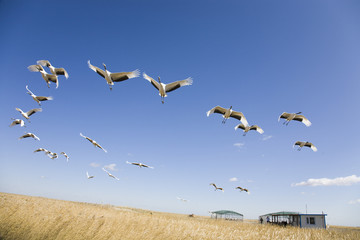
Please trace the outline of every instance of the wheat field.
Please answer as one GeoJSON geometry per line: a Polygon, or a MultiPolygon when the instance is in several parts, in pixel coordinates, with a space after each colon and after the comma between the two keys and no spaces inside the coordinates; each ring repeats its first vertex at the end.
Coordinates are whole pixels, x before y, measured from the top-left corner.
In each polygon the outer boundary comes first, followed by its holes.
{"type": "Polygon", "coordinates": [[[332,227],[328,230],[320,229],[303,229],[292,227],[282,227],[259,224],[255,221],[245,220],[241,222],[221,220],[216,220],[201,216],[190,217],[186,215],[156,212],[138,209],[108,205],[93,204],[50,199],[5,193],[0,193],[0,239],[28,240],[33,239],[69,239],[73,240],[80,239],[337,239],[360,239],[360,228],[332,227]]]}

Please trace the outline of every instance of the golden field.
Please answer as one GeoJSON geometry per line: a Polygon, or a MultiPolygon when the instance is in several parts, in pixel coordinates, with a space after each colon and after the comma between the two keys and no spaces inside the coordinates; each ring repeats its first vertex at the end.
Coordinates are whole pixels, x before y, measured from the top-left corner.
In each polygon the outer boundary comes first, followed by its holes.
{"type": "Polygon", "coordinates": [[[237,239],[353,239],[360,239],[360,228],[344,227],[331,227],[327,230],[321,229],[303,229],[292,227],[282,227],[258,224],[256,221],[246,220],[242,222],[219,220],[215,220],[208,217],[190,217],[186,215],[156,212],[117,206],[93,204],[58,200],[4,193],[0,193],[0,239],[28,240],[33,239],[122,239],[237,239]]]}

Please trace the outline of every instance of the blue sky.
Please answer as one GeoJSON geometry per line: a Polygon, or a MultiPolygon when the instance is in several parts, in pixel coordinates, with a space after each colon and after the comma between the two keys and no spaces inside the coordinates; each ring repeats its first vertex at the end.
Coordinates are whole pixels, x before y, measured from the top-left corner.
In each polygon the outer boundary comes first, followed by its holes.
{"type": "Polygon", "coordinates": [[[307,204],[308,213],[328,213],[327,224],[359,226],[360,194],[359,129],[355,124],[360,115],[358,110],[360,83],[360,3],[356,1],[181,1],[133,1],[16,1],[0,1],[0,66],[2,74],[0,82],[1,125],[0,154],[0,191],[76,201],[103,203],[179,213],[208,215],[208,211],[227,209],[243,213],[245,218],[254,219],[263,214],[283,210],[304,212],[307,204]],[[110,72],[118,72],[139,70],[166,83],[193,77],[193,86],[186,86],[169,93],[163,105],[157,91],[148,81],[141,77],[117,83],[110,92],[105,80],[88,68],[87,60],[100,68],[104,62],[110,72]],[[263,135],[251,131],[245,137],[233,128],[239,123],[231,118],[224,125],[220,114],[206,116],[206,112],[217,105],[243,112],[250,124],[258,124],[264,131],[263,135]],[[28,71],[27,67],[42,59],[47,59],[56,67],[63,67],[69,72],[69,80],[60,75],[60,86],[48,88],[40,74],[28,71]],[[26,84],[36,95],[53,96],[55,100],[42,103],[43,112],[34,114],[25,129],[17,126],[10,128],[11,118],[22,118],[15,108],[26,110],[39,107],[26,92],[26,84]],[[277,121],[281,112],[302,112],[313,123],[309,128],[299,122],[291,122],[287,127],[277,121]],[[39,146],[58,153],[65,151],[70,157],[69,163],[62,155],[54,161],[41,153],[33,153],[39,146]],[[298,140],[314,142],[318,152],[307,149],[298,152],[291,146],[298,140]],[[80,132],[100,143],[108,153],[94,147],[79,135],[80,132]],[[152,165],[155,169],[142,169],[126,164],[126,160],[152,165]],[[112,172],[120,181],[109,178],[100,168],[109,165],[114,166],[112,172]],[[42,140],[17,139],[26,131],[35,133],[42,140]],[[213,182],[225,189],[224,193],[216,192],[208,185],[213,182]],[[251,195],[236,191],[235,186],[249,188],[251,195]],[[96,178],[90,180],[86,179],[86,170],[96,178]],[[190,200],[186,203],[177,200],[176,196],[190,200]]]}

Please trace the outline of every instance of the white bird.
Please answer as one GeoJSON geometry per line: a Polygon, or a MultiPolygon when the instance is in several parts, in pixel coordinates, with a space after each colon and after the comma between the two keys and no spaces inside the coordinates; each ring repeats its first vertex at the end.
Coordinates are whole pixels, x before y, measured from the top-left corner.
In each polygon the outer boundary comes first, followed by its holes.
{"type": "Polygon", "coordinates": [[[52,100],[54,99],[50,96],[49,97],[41,96],[36,96],[33,92],[29,90],[28,85],[26,85],[26,89],[29,91],[27,92],[41,107],[41,103],[39,102],[43,101],[52,100]]]}
{"type": "Polygon", "coordinates": [[[209,115],[213,113],[217,113],[222,114],[224,119],[223,119],[222,123],[225,123],[227,119],[231,117],[240,120],[245,126],[249,126],[249,125],[243,113],[241,112],[233,111],[231,105],[229,109],[228,109],[218,106],[216,106],[207,112],[207,116],[209,117],[209,115]]]}
{"type": "Polygon", "coordinates": [[[215,190],[213,191],[220,190],[223,192],[224,192],[224,189],[220,187],[217,187],[216,184],[212,183],[209,184],[215,187],[215,190]]]}
{"type": "Polygon", "coordinates": [[[117,180],[120,180],[105,169],[103,168],[102,168],[108,175],[108,176],[113,178],[117,180]]]}
{"type": "Polygon", "coordinates": [[[69,158],[69,156],[64,152],[59,153],[63,155],[66,157],[66,161],[68,162],[69,158]]]}
{"type": "Polygon", "coordinates": [[[99,148],[103,150],[103,151],[107,153],[107,150],[106,150],[99,145],[95,140],[93,140],[90,138],[83,135],[82,134],[81,132],[80,135],[80,136],[86,139],[91,142],[94,146],[99,148]]]}
{"type": "Polygon", "coordinates": [[[286,119],[284,123],[282,123],[288,125],[291,120],[294,120],[302,122],[308,127],[311,126],[311,122],[305,117],[302,115],[298,115],[302,113],[301,112],[295,113],[288,113],[284,112],[279,116],[278,121],[280,121],[280,118],[286,119]]]}
{"type": "Polygon", "coordinates": [[[34,153],[43,151],[46,155],[49,151],[47,149],[41,148],[39,148],[35,150],[34,153]]]}
{"type": "Polygon", "coordinates": [[[32,109],[27,112],[26,113],[21,110],[20,108],[16,108],[16,110],[20,112],[22,116],[30,122],[30,118],[29,117],[35,113],[37,112],[41,112],[43,110],[40,108],[32,109]]]}
{"type": "Polygon", "coordinates": [[[176,197],[177,199],[183,202],[188,202],[188,200],[178,197],[176,197]]]}
{"type": "Polygon", "coordinates": [[[188,79],[173,82],[168,84],[165,84],[161,82],[160,77],[158,77],[159,82],[158,82],[149,76],[147,74],[143,73],[143,77],[151,83],[155,88],[159,90],[159,94],[161,97],[162,103],[164,103],[164,98],[167,97],[167,93],[175,90],[183,86],[192,85],[193,81],[191,77],[187,78],[188,79]]]}
{"type": "Polygon", "coordinates": [[[138,166],[141,168],[142,167],[154,169],[152,168],[155,168],[142,163],[130,162],[126,161],[127,164],[130,164],[138,166]]]}
{"type": "Polygon", "coordinates": [[[241,123],[242,124],[237,124],[239,125],[235,126],[235,129],[236,131],[239,127],[240,128],[244,130],[244,132],[243,136],[245,136],[247,132],[249,132],[251,130],[255,130],[261,134],[265,133],[264,132],[259,126],[255,125],[249,126],[245,126],[245,125],[241,123]]]}
{"type": "Polygon", "coordinates": [[[27,133],[18,138],[21,139],[31,137],[36,140],[40,141],[40,140],[35,134],[31,133],[27,133]]]}
{"type": "Polygon", "coordinates": [[[310,147],[315,153],[317,150],[317,149],[312,143],[308,142],[297,141],[293,146],[294,148],[297,144],[299,146],[298,150],[300,151],[302,147],[310,147]]]}
{"type": "Polygon", "coordinates": [[[87,173],[89,172],[86,172],[87,178],[88,179],[89,179],[96,177],[92,175],[91,176],[87,173]]]}
{"type": "Polygon", "coordinates": [[[244,191],[248,193],[249,195],[250,193],[250,191],[248,189],[240,187],[240,186],[239,186],[234,189],[239,189],[241,192],[244,191]]]}
{"type": "Polygon", "coordinates": [[[15,125],[19,125],[19,123],[21,127],[25,126],[26,128],[24,121],[20,119],[16,119],[12,118],[12,120],[15,120],[8,126],[11,127],[15,125]]]}
{"type": "Polygon", "coordinates": [[[43,68],[41,65],[31,65],[27,68],[32,72],[40,72],[44,80],[46,81],[48,88],[50,88],[49,84],[52,82],[56,83],[56,88],[58,88],[59,84],[59,83],[57,75],[47,73],[43,68]]]}
{"type": "Polygon", "coordinates": [[[131,72],[126,72],[112,73],[108,71],[105,64],[103,62],[103,64],[105,71],[95,66],[91,65],[90,60],[88,60],[88,64],[89,68],[96,72],[106,80],[110,88],[111,91],[114,84],[114,82],[120,82],[129,79],[137,77],[140,75],[140,71],[137,69],[131,72]]]}
{"type": "Polygon", "coordinates": [[[69,76],[68,75],[67,71],[63,68],[56,68],[53,66],[51,64],[48,60],[39,60],[38,59],[37,64],[48,67],[53,75],[64,75],[67,80],[69,76]]]}

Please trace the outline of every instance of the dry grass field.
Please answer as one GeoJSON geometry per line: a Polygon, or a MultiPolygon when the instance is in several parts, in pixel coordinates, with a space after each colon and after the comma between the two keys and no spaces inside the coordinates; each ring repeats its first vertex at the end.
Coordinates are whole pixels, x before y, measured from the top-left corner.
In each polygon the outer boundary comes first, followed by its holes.
{"type": "Polygon", "coordinates": [[[18,240],[41,239],[119,239],[234,239],[334,239],[360,239],[360,228],[332,227],[328,230],[320,229],[303,229],[291,227],[266,226],[258,224],[254,221],[248,221],[240,222],[211,219],[207,217],[189,217],[185,215],[155,212],[137,209],[113,206],[64,201],[4,193],[0,193],[0,239],[14,239],[18,240]]]}

